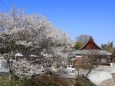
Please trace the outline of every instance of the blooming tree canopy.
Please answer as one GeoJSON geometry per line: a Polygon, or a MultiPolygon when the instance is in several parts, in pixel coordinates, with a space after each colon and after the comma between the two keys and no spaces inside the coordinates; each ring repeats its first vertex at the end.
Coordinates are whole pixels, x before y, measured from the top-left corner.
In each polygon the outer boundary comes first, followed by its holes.
{"type": "MultiPolygon", "coordinates": [[[[0,51],[2,54],[6,54],[7,52],[8,56],[5,59],[7,58],[8,62],[10,62],[10,59],[14,59],[15,58],[15,54],[19,52],[25,55],[22,56],[25,57],[30,58],[28,57],[32,54],[36,55],[38,60],[36,61],[35,59],[34,62],[40,62],[38,63],[35,64],[37,65],[41,65],[45,67],[49,65],[51,58],[57,58],[60,64],[61,63],[63,59],[65,61],[71,49],[72,43],[72,42],[69,36],[64,32],[60,30],[55,27],[43,16],[38,14],[34,14],[28,15],[22,11],[14,8],[12,8],[10,13],[8,13],[0,12],[0,47],[0,51]]],[[[18,64],[17,69],[18,67],[19,65],[23,65],[24,62],[20,62],[20,63],[21,64],[17,63],[18,64]]],[[[26,62],[30,65],[31,65],[30,61],[26,62]]],[[[31,68],[27,66],[26,66],[25,68],[31,68]]],[[[14,71],[16,72],[18,71],[19,72],[18,68],[17,71],[16,70],[14,71]]],[[[20,72],[22,68],[20,66],[20,72]]],[[[14,70],[13,67],[12,65],[12,70],[14,70]]],[[[14,63],[16,64],[16,62],[12,62],[14,63]]],[[[14,68],[16,69],[16,66],[14,68]]],[[[35,57],[30,57],[33,58],[35,57]]],[[[16,59],[15,61],[17,61],[16,59]]],[[[37,67],[39,66],[35,66],[37,67]]],[[[11,68],[11,65],[10,66],[11,68]]]]}

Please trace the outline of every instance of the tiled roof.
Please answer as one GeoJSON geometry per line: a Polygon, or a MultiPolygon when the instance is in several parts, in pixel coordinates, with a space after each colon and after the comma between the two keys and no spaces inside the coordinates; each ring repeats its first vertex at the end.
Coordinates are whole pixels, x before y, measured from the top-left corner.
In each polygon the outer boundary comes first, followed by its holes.
{"type": "Polygon", "coordinates": [[[89,50],[77,50],[73,52],[72,51],[72,55],[111,55],[113,54],[104,50],[95,50],[97,49],[93,50],[91,49],[89,50]]]}

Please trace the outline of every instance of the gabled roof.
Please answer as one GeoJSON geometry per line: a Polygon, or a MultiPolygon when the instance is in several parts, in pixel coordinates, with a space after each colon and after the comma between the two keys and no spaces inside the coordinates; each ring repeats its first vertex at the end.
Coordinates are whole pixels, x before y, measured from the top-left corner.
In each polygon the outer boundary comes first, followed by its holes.
{"type": "Polygon", "coordinates": [[[87,50],[92,49],[103,50],[103,49],[98,46],[94,41],[92,37],[93,36],[90,36],[89,41],[80,48],[79,50],[82,50],[89,49],[87,50]]]}
{"type": "Polygon", "coordinates": [[[94,41],[92,37],[90,35],[89,41],[85,44],[78,50],[75,51],[71,53],[70,57],[72,57],[76,55],[105,55],[110,56],[113,54],[109,52],[104,50],[97,45],[94,41]]]}

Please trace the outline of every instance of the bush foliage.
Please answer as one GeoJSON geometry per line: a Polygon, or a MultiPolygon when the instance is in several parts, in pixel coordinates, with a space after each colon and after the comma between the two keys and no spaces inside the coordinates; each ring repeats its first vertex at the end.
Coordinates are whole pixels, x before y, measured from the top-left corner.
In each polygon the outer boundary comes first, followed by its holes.
{"type": "Polygon", "coordinates": [[[40,76],[36,76],[29,79],[24,78],[20,80],[13,79],[9,79],[5,77],[1,77],[3,78],[0,80],[0,86],[69,86],[65,79],[63,79],[57,76],[50,76],[42,75],[44,76],[38,75],[40,76]]]}
{"type": "Polygon", "coordinates": [[[14,79],[16,78],[9,79],[8,77],[4,76],[0,76],[0,86],[97,86],[95,85],[89,81],[86,77],[78,77],[75,79],[65,79],[61,78],[58,76],[53,76],[55,75],[50,76],[46,75],[37,75],[29,79],[24,78],[22,79],[14,79]]]}
{"type": "Polygon", "coordinates": [[[96,85],[92,83],[89,79],[83,76],[82,77],[80,76],[76,78],[76,81],[75,86],[96,86],[96,85]]]}

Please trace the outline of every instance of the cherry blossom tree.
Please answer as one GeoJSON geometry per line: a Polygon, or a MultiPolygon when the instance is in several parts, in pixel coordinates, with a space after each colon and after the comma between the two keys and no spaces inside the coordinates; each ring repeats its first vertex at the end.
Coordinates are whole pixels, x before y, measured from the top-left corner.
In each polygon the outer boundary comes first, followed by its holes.
{"type": "MultiPolygon", "coordinates": [[[[9,58],[9,55],[7,57],[8,62],[10,63],[10,60],[14,60],[12,62],[11,69],[12,67],[13,74],[18,74],[16,73],[22,70],[22,69],[24,70],[28,69],[28,71],[32,70],[32,68],[36,68],[36,71],[38,71],[38,67],[42,66],[46,69],[49,65],[49,61],[51,61],[51,58],[56,59],[54,58],[58,58],[59,64],[63,63],[62,62],[62,61],[66,61],[69,53],[71,49],[72,44],[73,44],[70,38],[67,34],[53,26],[44,16],[38,14],[34,14],[28,15],[23,11],[12,8],[10,13],[8,13],[0,12],[0,39],[3,41],[0,41],[0,49],[2,54],[6,54],[6,53],[11,55],[9,58]],[[15,58],[15,54],[19,52],[22,53],[26,56],[22,56],[27,59],[25,60],[17,61],[15,58]],[[36,55],[38,60],[34,59],[34,61],[32,62],[27,58],[29,58],[31,54],[32,54],[36,55]],[[34,66],[33,63],[36,63],[34,66]],[[26,63],[29,65],[25,65],[26,63]],[[22,66],[26,66],[24,67],[22,66]],[[22,68],[26,68],[24,69],[22,68]],[[17,65],[19,66],[16,66],[17,65]]],[[[24,74],[24,71],[20,73],[20,74],[24,74]]],[[[33,75],[35,73],[35,69],[34,71],[33,75]]],[[[33,58],[32,56],[31,58],[33,58]]],[[[27,72],[26,70],[25,72],[27,72]]]]}

